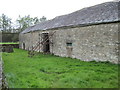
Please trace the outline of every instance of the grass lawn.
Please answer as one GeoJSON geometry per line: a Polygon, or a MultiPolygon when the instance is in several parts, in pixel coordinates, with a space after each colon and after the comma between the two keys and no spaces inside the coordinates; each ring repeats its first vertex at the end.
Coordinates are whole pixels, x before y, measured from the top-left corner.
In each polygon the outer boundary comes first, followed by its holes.
{"type": "Polygon", "coordinates": [[[0,44],[19,44],[19,42],[0,42],[0,44]]]}
{"type": "Polygon", "coordinates": [[[15,52],[13,53],[3,53],[4,69],[5,74],[7,79],[8,84],[10,88],[117,88],[118,86],[118,65],[116,65],[108,63],[99,63],[92,61],[94,62],[86,62],[75,59],[58,57],[57,56],[47,55],[40,54],[35,56],[31,58],[27,57],[27,51],[18,49],[14,49],[15,52]]]}

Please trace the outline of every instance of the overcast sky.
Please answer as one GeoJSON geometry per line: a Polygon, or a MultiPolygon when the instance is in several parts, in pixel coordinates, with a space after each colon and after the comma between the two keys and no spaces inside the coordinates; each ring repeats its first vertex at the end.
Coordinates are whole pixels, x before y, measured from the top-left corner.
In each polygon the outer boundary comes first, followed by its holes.
{"type": "Polygon", "coordinates": [[[20,15],[22,16],[29,15],[32,17],[36,17],[36,16],[40,18],[40,17],[45,16],[48,18],[46,19],[51,19],[57,16],[58,16],[74,12],[75,11],[82,9],[82,8],[91,6],[105,2],[111,1],[113,0],[0,0],[0,16],[3,13],[14,20],[20,15]]]}

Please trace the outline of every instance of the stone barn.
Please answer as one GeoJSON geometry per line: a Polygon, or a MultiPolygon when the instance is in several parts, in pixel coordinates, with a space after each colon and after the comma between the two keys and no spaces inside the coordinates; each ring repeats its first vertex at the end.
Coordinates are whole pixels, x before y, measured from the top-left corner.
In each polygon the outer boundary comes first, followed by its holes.
{"type": "Polygon", "coordinates": [[[20,33],[19,38],[19,43],[20,41],[19,47],[22,49],[28,50],[32,50],[34,47],[34,51],[49,53],[59,56],[63,57],[67,57],[76,58],[85,61],[93,61],[91,60],[98,61],[108,61],[114,63],[118,63],[118,54],[119,54],[118,50],[118,46],[120,43],[118,40],[118,31],[119,31],[118,27],[120,23],[120,19],[118,16],[118,12],[120,12],[119,7],[119,2],[111,1],[113,2],[108,2],[97,5],[90,7],[84,8],[75,12],[69,14],[56,17],[54,19],[45,21],[33,26],[29,27],[20,33]]]}

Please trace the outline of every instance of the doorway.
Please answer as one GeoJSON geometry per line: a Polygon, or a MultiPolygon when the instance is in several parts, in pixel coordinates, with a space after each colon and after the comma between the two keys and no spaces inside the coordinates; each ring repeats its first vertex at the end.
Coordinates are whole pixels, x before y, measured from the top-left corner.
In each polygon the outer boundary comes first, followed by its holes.
{"type": "Polygon", "coordinates": [[[25,43],[23,43],[23,48],[25,51],[25,43]]]}
{"type": "Polygon", "coordinates": [[[67,42],[66,44],[67,48],[66,46],[67,52],[68,57],[72,57],[72,53],[73,49],[72,42],[67,42]]]}
{"type": "Polygon", "coordinates": [[[49,53],[50,51],[50,50],[49,37],[48,33],[43,33],[43,52],[45,53],[49,53]]]}

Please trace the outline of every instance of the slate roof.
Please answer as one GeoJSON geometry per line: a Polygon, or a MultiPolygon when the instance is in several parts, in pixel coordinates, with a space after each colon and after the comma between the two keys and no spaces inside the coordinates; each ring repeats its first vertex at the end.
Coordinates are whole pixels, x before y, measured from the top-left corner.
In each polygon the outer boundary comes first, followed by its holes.
{"type": "Polygon", "coordinates": [[[100,4],[90,7],[84,8],[75,12],[69,14],[56,17],[53,19],[43,22],[33,26],[29,27],[22,32],[20,33],[26,33],[32,31],[41,30],[45,30],[57,28],[66,26],[70,26],[85,25],[93,24],[106,23],[111,22],[120,21],[120,18],[118,16],[118,12],[120,12],[120,9],[119,11],[118,7],[120,4],[120,2],[116,2],[112,1],[113,2],[108,2],[100,4]]]}

